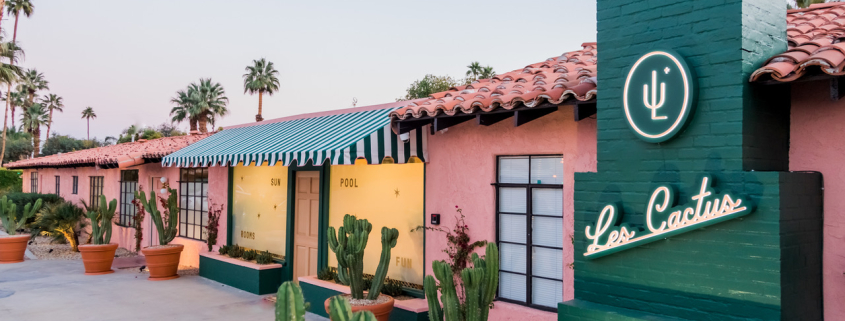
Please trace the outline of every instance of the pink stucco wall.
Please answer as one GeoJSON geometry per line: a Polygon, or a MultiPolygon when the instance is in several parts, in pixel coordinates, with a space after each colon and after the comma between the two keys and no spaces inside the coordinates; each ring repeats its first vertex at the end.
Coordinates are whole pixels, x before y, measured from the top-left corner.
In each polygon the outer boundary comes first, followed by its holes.
{"type": "MultiPolygon", "coordinates": [[[[79,168],[43,168],[37,169],[39,180],[37,193],[55,193],[55,175],[60,176],[60,196],[66,200],[81,205],[82,200],[88,202],[90,193],[90,176],[104,176],[103,192],[108,200],[119,199],[120,186],[119,182],[121,169],[104,169],[92,167],[81,167],[79,168]],[[78,194],[72,194],[72,176],[78,176],[78,194]]],[[[172,188],[178,188],[179,168],[165,168],[156,163],[132,167],[126,169],[137,169],[139,173],[139,186],[149,194],[151,183],[160,184],[158,180],[154,183],[152,178],[166,177],[172,188]]],[[[209,202],[216,204],[223,204],[225,209],[227,198],[227,168],[211,167],[209,171],[209,202]]],[[[180,264],[191,266],[199,266],[199,252],[208,250],[205,242],[181,237],[176,237],[172,244],[183,244],[185,247],[182,253],[180,264]]],[[[135,250],[134,228],[123,227],[115,224],[113,228],[112,242],[130,250],[135,250]]],[[[157,234],[149,214],[144,218],[142,248],[158,244],[157,234]]],[[[220,227],[218,239],[218,244],[225,244],[227,220],[225,211],[220,220],[220,227]]],[[[30,192],[30,180],[32,169],[24,170],[23,192],[30,192]]]]}
{"type": "Polygon", "coordinates": [[[790,155],[790,171],[818,171],[823,174],[824,184],[824,215],[823,252],[824,312],[826,320],[845,320],[845,305],[839,303],[845,300],[845,248],[841,246],[845,233],[845,217],[841,209],[845,207],[845,168],[845,140],[843,134],[845,119],[845,100],[831,102],[828,82],[795,83],[792,88],[792,99],[790,155]]]}
{"type": "MultiPolygon", "coordinates": [[[[454,224],[455,205],[460,206],[467,218],[471,240],[496,241],[495,189],[491,184],[496,182],[496,157],[501,155],[562,154],[564,159],[564,235],[573,235],[574,193],[574,173],[596,171],[596,122],[593,117],[578,122],[574,121],[573,108],[566,106],[558,111],[518,127],[514,127],[512,119],[507,119],[491,126],[478,126],[474,120],[450,128],[444,133],[439,132],[428,138],[429,161],[426,168],[426,215],[441,213],[441,228],[451,228],[454,224]]],[[[556,314],[498,301],[491,313],[491,320],[556,320],[556,314]]],[[[441,250],[447,247],[445,237],[429,232],[426,241],[426,268],[431,266],[432,260],[443,260],[447,257],[441,250]]],[[[573,299],[573,270],[567,267],[573,260],[572,243],[564,241],[564,301],[573,299]]]]}

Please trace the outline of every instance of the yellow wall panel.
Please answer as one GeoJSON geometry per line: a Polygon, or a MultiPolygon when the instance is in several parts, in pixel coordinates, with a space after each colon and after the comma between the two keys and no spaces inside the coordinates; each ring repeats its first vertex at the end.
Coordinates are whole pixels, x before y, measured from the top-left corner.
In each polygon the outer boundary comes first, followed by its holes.
{"type": "Polygon", "coordinates": [[[233,173],[232,219],[233,229],[232,242],[241,246],[261,251],[267,250],[274,254],[281,256],[285,254],[286,239],[288,168],[283,166],[236,166],[233,173]]]}

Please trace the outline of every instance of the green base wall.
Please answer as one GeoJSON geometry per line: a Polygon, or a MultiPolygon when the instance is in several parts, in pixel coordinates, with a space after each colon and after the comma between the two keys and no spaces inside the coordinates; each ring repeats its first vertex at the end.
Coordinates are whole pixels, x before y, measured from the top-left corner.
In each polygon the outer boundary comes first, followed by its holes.
{"type": "MultiPolygon", "coordinates": [[[[299,283],[302,289],[305,301],[311,303],[311,309],[307,311],[324,317],[329,317],[324,308],[324,302],[329,298],[343,293],[304,282],[299,283]]],[[[428,312],[417,313],[394,307],[390,316],[390,321],[428,321],[428,312]]]]}
{"type": "Polygon", "coordinates": [[[268,294],[277,292],[278,288],[284,281],[288,281],[283,278],[283,272],[284,268],[276,268],[272,269],[258,270],[210,258],[204,256],[200,256],[200,262],[199,275],[203,277],[258,295],[268,294]]]}

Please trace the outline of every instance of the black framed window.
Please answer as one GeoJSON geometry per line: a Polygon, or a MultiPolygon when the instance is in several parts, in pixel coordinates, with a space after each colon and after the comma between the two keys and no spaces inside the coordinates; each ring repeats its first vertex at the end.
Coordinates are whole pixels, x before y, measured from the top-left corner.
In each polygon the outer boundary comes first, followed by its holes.
{"type": "Polygon", "coordinates": [[[561,155],[542,156],[502,156],[498,158],[496,191],[497,195],[497,241],[500,251],[500,269],[499,300],[521,304],[541,309],[554,310],[558,302],[562,302],[563,288],[563,159],[561,155]]]}
{"type": "Polygon", "coordinates": [[[136,213],[136,208],[132,202],[135,197],[135,193],[138,187],[138,170],[121,170],[120,187],[120,198],[119,217],[118,224],[124,226],[134,226],[134,216],[136,213]]]}
{"type": "Polygon", "coordinates": [[[89,176],[90,181],[89,196],[89,205],[95,207],[99,207],[99,196],[103,195],[104,176],[89,176]]]}
{"type": "Polygon", "coordinates": [[[55,194],[58,196],[60,196],[60,176],[56,175],[55,178],[55,194]]]}
{"type": "Polygon", "coordinates": [[[180,170],[179,195],[180,222],[179,227],[179,236],[201,240],[206,240],[206,228],[208,220],[208,168],[184,168],[180,170]]]}
{"type": "Polygon", "coordinates": [[[34,171],[31,174],[31,184],[30,193],[38,193],[38,173],[34,171]]]}
{"type": "Polygon", "coordinates": [[[78,194],[78,176],[72,176],[72,194],[78,194]]]}

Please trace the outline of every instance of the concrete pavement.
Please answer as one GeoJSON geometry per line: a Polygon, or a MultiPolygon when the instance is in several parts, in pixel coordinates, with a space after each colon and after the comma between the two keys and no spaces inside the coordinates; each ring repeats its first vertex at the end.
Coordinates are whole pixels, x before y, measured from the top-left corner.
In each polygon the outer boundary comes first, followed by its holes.
{"type": "MultiPolygon", "coordinates": [[[[81,261],[29,260],[22,263],[0,265],[0,319],[21,321],[58,319],[63,321],[88,320],[261,320],[274,320],[274,305],[259,296],[197,276],[186,276],[173,280],[155,282],[146,280],[146,274],[141,274],[135,269],[116,270],[114,274],[95,276],[84,275],[81,261]]],[[[305,319],[310,321],[329,320],[310,313],[305,319]]]]}

